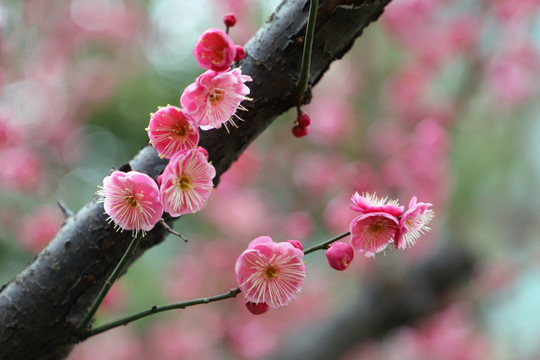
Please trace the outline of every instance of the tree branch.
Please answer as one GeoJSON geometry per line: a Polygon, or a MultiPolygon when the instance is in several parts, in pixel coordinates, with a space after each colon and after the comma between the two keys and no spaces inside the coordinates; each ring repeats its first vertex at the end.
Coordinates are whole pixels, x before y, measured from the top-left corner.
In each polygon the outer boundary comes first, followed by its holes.
{"type": "MultiPolygon", "coordinates": [[[[0,293],[0,359],[62,359],[78,341],[73,331],[81,321],[104,283],[124,253],[130,241],[130,232],[119,233],[106,223],[102,205],[94,198],[80,210],[68,218],[56,237],[42,253],[12,281],[3,287],[0,293]]],[[[215,183],[252,141],[268,127],[278,116],[297,104],[298,98],[296,85],[302,54],[302,44],[309,5],[309,0],[288,0],[283,2],[269,20],[245,46],[247,56],[240,64],[244,73],[254,78],[249,85],[253,101],[245,104],[249,111],[242,114],[245,120],[229,134],[222,128],[201,133],[200,145],[206,148],[217,173],[215,183]]],[[[325,0],[319,7],[313,47],[310,82],[312,86],[318,82],[333,61],[342,57],[367,25],[376,20],[390,0],[325,0]]],[[[130,162],[131,169],[147,173],[155,179],[163,170],[168,161],[159,158],[152,146],[145,146],[130,162]]],[[[162,242],[167,233],[162,226],[156,226],[140,243],[135,258],[149,248],[162,242]]],[[[169,224],[173,219],[166,219],[169,224]]],[[[141,132],[144,127],[141,121],[141,132]]]]}

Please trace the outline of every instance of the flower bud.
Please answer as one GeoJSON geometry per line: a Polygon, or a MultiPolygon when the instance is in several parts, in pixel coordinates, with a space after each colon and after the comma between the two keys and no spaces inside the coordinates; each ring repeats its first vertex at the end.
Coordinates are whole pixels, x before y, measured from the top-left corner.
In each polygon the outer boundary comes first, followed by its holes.
{"type": "Polygon", "coordinates": [[[249,300],[246,304],[246,307],[252,314],[257,315],[263,314],[269,310],[269,305],[263,302],[264,303],[259,303],[249,302],[249,300]]]}
{"type": "Polygon", "coordinates": [[[339,242],[334,242],[326,252],[327,259],[330,266],[334,269],[341,271],[345,270],[349,265],[352,261],[354,257],[354,252],[351,246],[348,244],[337,241],[339,242]]]}
{"type": "Polygon", "coordinates": [[[234,61],[237,62],[245,58],[245,53],[246,55],[244,48],[240,45],[235,45],[236,53],[236,55],[234,61]]]}
{"type": "Polygon", "coordinates": [[[235,15],[232,13],[228,13],[230,14],[226,14],[223,18],[223,21],[224,25],[228,28],[233,27],[236,23],[237,19],[235,15]]]}
{"type": "Polygon", "coordinates": [[[294,126],[293,125],[292,132],[295,137],[301,137],[306,136],[309,132],[309,128],[307,127],[302,126],[299,124],[298,124],[294,126]]]}
{"type": "Polygon", "coordinates": [[[291,244],[294,247],[303,251],[303,246],[300,241],[296,240],[288,240],[287,242],[291,244]]]}
{"type": "Polygon", "coordinates": [[[298,116],[297,123],[298,121],[298,124],[304,127],[310,126],[311,120],[308,114],[302,111],[301,111],[298,116]]]}

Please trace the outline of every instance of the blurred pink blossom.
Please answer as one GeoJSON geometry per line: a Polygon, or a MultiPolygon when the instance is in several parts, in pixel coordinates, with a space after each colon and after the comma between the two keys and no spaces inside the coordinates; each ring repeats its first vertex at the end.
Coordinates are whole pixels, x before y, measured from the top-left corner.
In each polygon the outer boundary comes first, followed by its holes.
{"type": "Polygon", "coordinates": [[[20,192],[35,192],[44,185],[43,183],[44,179],[43,175],[42,162],[40,158],[35,152],[28,148],[17,147],[5,149],[0,152],[0,185],[6,190],[14,190],[20,192]]]}
{"type": "Polygon", "coordinates": [[[125,283],[121,280],[115,282],[105,297],[99,309],[98,314],[105,314],[112,315],[116,313],[125,306],[129,296],[128,288],[123,284],[125,283]]]}
{"type": "Polygon", "coordinates": [[[272,207],[271,198],[268,198],[265,193],[252,187],[226,188],[220,185],[214,192],[213,196],[214,200],[210,202],[204,214],[210,219],[213,224],[221,232],[240,241],[245,241],[245,238],[253,237],[262,232],[272,231],[274,225],[273,218],[274,209],[272,207]],[[234,203],[236,206],[229,206],[234,203]]]}
{"type": "Polygon", "coordinates": [[[26,250],[32,254],[37,254],[42,251],[56,235],[60,229],[63,221],[59,208],[53,206],[45,205],[34,209],[32,213],[26,216],[19,221],[18,240],[20,245],[26,250]]]}
{"type": "Polygon", "coordinates": [[[286,215],[281,224],[283,236],[290,238],[298,239],[303,240],[309,237],[312,233],[314,229],[314,222],[311,215],[305,211],[298,211],[290,214],[286,215]]]}
{"type": "Polygon", "coordinates": [[[336,175],[340,173],[341,169],[345,167],[345,161],[341,156],[333,155],[329,155],[319,152],[312,151],[300,154],[294,159],[293,174],[293,179],[298,187],[309,191],[316,194],[321,195],[341,185],[340,180],[336,175]]]}
{"type": "Polygon", "coordinates": [[[341,233],[347,230],[351,222],[354,218],[358,216],[358,213],[352,210],[347,206],[343,206],[349,201],[350,195],[342,194],[336,196],[331,200],[327,203],[323,215],[323,220],[324,224],[328,229],[330,233],[341,233]]]}
{"type": "Polygon", "coordinates": [[[93,360],[97,359],[104,360],[144,360],[148,359],[145,349],[142,343],[130,329],[126,327],[120,327],[107,332],[106,336],[99,336],[93,337],[76,346],[73,351],[69,354],[67,360],[93,360]]]}
{"type": "Polygon", "coordinates": [[[190,309],[190,311],[200,315],[196,318],[191,314],[185,314],[189,318],[183,317],[181,319],[175,318],[173,322],[157,322],[150,328],[146,346],[147,350],[150,354],[146,359],[172,360],[184,359],[189,360],[212,360],[217,358],[213,352],[218,340],[213,332],[219,331],[220,326],[211,331],[212,320],[211,318],[212,314],[190,309]]]}
{"type": "Polygon", "coordinates": [[[504,51],[496,56],[488,71],[488,83],[497,99],[502,101],[511,106],[518,105],[529,99],[538,89],[538,83],[536,80],[540,72],[540,58],[538,53],[531,44],[520,44],[504,51]]]}
{"type": "Polygon", "coordinates": [[[540,7],[540,0],[521,0],[518,2],[511,0],[483,0],[486,4],[493,8],[494,12],[498,15],[500,19],[506,22],[523,23],[527,18],[532,19],[540,7]]]}
{"type": "Polygon", "coordinates": [[[353,130],[353,123],[354,117],[359,115],[352,113],[351,104],[345,99],[338,97],[325,96],[317,98],[317,101],[313,101],[306,109],[310,114],[311,118],[310,133],[313,141],[320,145],[326,146],[334,144],[338,144],[344,140],[353,130]]]}
{"type": "Polygon", "coordinates": [[[246,149],[234,163],[232,167],[221,176],[219,189],[234,187],[243,187],[249,185],[256,180],[262,169],[262,162],[261,155],[257,147],[252,145],[246,149]]]}

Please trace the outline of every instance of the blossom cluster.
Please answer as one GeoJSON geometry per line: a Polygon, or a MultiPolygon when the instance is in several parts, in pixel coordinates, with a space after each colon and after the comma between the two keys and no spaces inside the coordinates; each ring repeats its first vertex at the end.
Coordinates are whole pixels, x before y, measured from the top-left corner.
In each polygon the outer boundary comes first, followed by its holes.
{"type": "Polygon", "coordinates": [[[428,225],[435,213],[429,208],[433,205],[429,203],[417,202],[416,196],[411,199],[407,211],[394,200],[380,199],[369,193],[362,195],[355,193],[351,198],[350,209],[362,213],[350,223],[351,245],[354,250],[369,257],[383,251],[392,244],[398,249],[404,249],[413,245],[423,233],[430,229],[428,225]]]}
{"type": "MultiPolygon", "coordinates": [[[[174,106],[159,107],[151,116],[147,130],[150,141],[160,157],[169,159],[169,163],[156,181],[145,174],[135,171],[124,172],[116,171],[104,179],[102,191],[105,212],[109,215],[108,221],[115,222],[115,228],[131,230],[135,236],[140,231],[149,231],[161,218],[164,211],[175,217],[196,212],[204,208],[213,188],[213,179],[216,173],[214,167],[208,160],[208,152],[203,148],[197,146],[200,138],[199,127],[204,130],[220,127],[227,122],[236,125],[232,118],[238,109],[246,110],[240,104],[249,93],[249,89],[244,83],[251,80],[250,76],[242,75],[240,68],[230,69],[233,62],[242,59],[245,55],[243,48],[234,44],[223,30],[211,28],[202,33],[196,43],[193,53],[198,64],[208,70],[198,77],[194,83],[185,88],[180,100],[182,108],[174,106]]],[[[230,18],[227,27],[234,22],[230,18]]]]}
{"type": "MultiPolygon", "coordinates": [[[[333,268],[340,271],[347,269],[354,257],[354,251],[361,253],[370,258],[393,244],[397,249],[404,249],[413,245],[423,233],[429,230],[428,225],[434,216],[430,203],[417,202],[416,196],[412,198],[406,211],[394,200],[380,199],[369,193],[362,195],[355,193],[351,198],[351,209],[360,213],[350,224],[351,244],[335,241],[326,248],[326,255],[329,265],[333,268]]],[[[275,244],[269,236],[262,236],[251,241],[247,248],[236,261],[235,271],[238,285],[248,302],[246,306],[249,311],[256,315],[264,313],[270,308],[279,308],[287,305],[303,288],[306,275],[306,268],[302,258],[304,254],[302,243],[295,240],[275,244]]]]}

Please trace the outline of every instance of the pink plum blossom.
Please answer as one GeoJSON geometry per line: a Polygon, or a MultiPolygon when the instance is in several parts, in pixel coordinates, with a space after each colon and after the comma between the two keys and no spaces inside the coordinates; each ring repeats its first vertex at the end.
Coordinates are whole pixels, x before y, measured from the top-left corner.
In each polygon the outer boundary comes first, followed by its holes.
{"type": "Polygon", "coordinates": [[[208,162],[206,150],[199,148],[180,151],[173,155],[163,173],[158,177],[161,193],[160,195],[164,210],[174,217],[185,214],[194,213],[204,208],[213,188],[213,184],[212,179],[216,176],[215,168],[208,162]]]}
{"type": "Polygon", "coordinates": [[[399,217],[403,213],[404,207],[400,206],[396,200],[387,201],[387,198],[378,199],[375,194],[366,193],[360,196],[357,191],[351,198],[351,203],[350,208],[355,211],[365,214],[377,212],[383,212],[395,217],[399,217]]]}
{"type": "Polygon", "coordinates": [[[186,149],[190,149],[196,147],[199,140],[199,133],[197,125],[179,108],[171,105],[164,107],[160,107],[158,111],[152,114],[147,130],[151,142],[158,152],[160,157],[165,158],[170,158],[178,151],[186,149]]]}
{"type": "Polygon", "coordinates": [[[242,74],[239,67],[228,72],[220,73],[211,70],[207,71],[198,77],[195,82],[187,87],[181,97],[181,104],[184,110],[204,131],[213,128],[220,128],[222,124],[229,122],[236,127],[233,117],[238,109],[247,110],[239,104],[246,98],[250,91],[248,87],[244,84],[247,81],[251,81],[251,77],[242,74]]]}
{"type": "Polygon", "coordinates": [[[236,277],[240,289],[248,301],[255,303],[265,303],[274,309],[286,306],[304,286],[306,274],[306,268],[302,258],[304,254],[302,250],[296,248],[291,244],[287,242],[275,243],[269,236],[261,236],[250,242],[247,249],[241,254],[236,263],[235,268],[236,277]]]}
{"type": "Polygon", "coordinates": [[[538,90],[538,83],[536,80],[540,72],[540,56],[534,46],[528,43],[513,45],[512,48],[506,49],[501,53],[497,55],[488,70],[488,83],[497,100],[509,105],[516,105],[524,103],[527,100],[538,90]]]}
{"type": "Polygon", "coordinates": [[[386,212],[373,212],[358,216],[350,223],[351,241],[351,245],[355,251],[362,253],[367,257],[371,257],[384,250],[388,245],[394,241],[399,228],[399,222],[397,218],[386,212]]]}
{"type": "Polygon", "coordinates": [[[234,60],[236,55],[236,51],[235,44],[223,30],[216,28],[209,28],[199,36],[194,47],[193,54],[199,66],[203,68],[220,72],[225,71],[230,67],[234,60]]]}
{"type": "Polygon", "coordinates": [[[105,212],[109,215],[108,221],[114,221],[115,227],[124,230],[132,230],[134,237],[140,231],[145,232],[151,230],[154,226],[161,218],[163,210],[159,197],[159,190],[155,181],[149,175],[135,171],[124,172],[116,171],[103,179],[103,187],[100,193],[103,197],[104,207],[105,212]]]}
{"type": "Polygon", "coordinates": [[[430,229],[428,225],[434,216],[434,211],[428,208],[433,205],[429,203],[417,202],[417,198],[413,197],[410,202],[408,210],[400,217],[400,229],[395,241],[396,248],[400,249],[404,249],[413,245],[420,237],[423,234],[430,229]]]}

